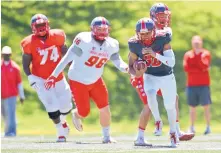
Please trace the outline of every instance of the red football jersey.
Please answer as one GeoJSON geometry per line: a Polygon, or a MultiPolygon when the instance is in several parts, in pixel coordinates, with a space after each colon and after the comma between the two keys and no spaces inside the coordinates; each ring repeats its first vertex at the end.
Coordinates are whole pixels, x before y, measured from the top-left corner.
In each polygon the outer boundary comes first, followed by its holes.
{"type": "MultiPolygon", "coordinates": [[[[35,75],[44,79],[47,79],[53,71],[61,59],[62,57],[61,47],[65,44],[65,39],[66,37],[64,31],[59,29],[53,29],[49,31],[49,35],[47,39],[44,41],[37,36],[33,34],[28,36],[22,40],[21,44],[24,53],[33,55],[32,56],[32,66],[31,70],[33,75],[35,75]]],[[[63,77],[63,73],[61,73],[57,78],[56,82],[57,81],[61,80],[63,77]]]]}

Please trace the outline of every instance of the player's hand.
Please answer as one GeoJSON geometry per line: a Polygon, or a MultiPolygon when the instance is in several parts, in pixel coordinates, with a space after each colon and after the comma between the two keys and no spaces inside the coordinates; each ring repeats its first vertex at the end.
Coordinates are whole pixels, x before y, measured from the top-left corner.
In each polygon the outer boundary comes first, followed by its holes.
{"type": "Polygon", "coordinates": [[[31,75],[28,76],[29,83],[31,87],[35,90],[38,90],[39,88],[37,84],[37,77],[31,74],[31,75]]]}
{"type": "Polygon", "coordinates": [[[20,98],[21,105],[22,104],[23,104],[25,99],[24,98],[20,98]]]}
{"type": "Polygon", "coordinates": [[[55,82],[56,78],[54,76],[50,76],[46,81],[44,84],[45,87],[48,91],[51,87],[54,88],[55,86],[56,80],[55,82]]]}
{"type": "Polygon", "coordinates": [[[151,57],[156,57],[156,53],[153,51],[151,47],[147,48],[143,48],[142,50],[142,54],[147,54],[153,56],[151,57]]]}
{"type": "MultiPolygon", "coordinates": [[[[147,66],[141,67],[137,68],[139,67],[136,67],[136,65],[134,65],[134,69],[136,73],[136,76],[135,77],[139,78],[140,77],[146,72],[147,68],[147,66]]],[[[146,65],[146,61],[139,61],[139,63],[144,63],[142,64],[146,65]]]]}

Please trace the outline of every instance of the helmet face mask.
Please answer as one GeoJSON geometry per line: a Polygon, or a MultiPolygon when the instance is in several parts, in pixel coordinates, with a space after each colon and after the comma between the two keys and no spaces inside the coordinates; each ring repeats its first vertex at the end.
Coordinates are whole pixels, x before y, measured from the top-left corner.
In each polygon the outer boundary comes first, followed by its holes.
{"type": "Polygon", "coordinates": [[[91,31],[93,36],[96,40],[103,41],[109,36],[110,30],[110,25],[108,20],[103,17],[97,17],[93,19],[91,23],[91,31]]]}
{"type": "Polygon", "coordinates": [[[37,14],[33,16],[31,20],[31,26],[33,34],[34,34],[41,37],[45,36],[47,33],[48,35],[49,29],[50,31],[49,22],[46,16],[42,14],[37,14]]]}
{"type": "Polygon", "coordinates": [[[152,30],[150,31],[145,31],[137,32],[138,39],[142,41],[142,42],[151,41],[153,37],[154,33],[154,31],[152,30]]]}

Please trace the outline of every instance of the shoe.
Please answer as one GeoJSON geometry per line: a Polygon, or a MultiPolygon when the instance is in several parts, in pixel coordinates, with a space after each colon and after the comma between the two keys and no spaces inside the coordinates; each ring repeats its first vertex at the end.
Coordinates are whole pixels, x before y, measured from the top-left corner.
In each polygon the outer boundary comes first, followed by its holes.
{"type": "Polygon", "coordinates": [[[195,134],[196,132],[195,133],[195,128],[192,126],[191,126],[188,131],[188,133],[192,133],[195,134]]]}
{"type": "Polygon", "coordinates": [[[180,141],[188,141],[192,139],[195,135],[194,133],[186,133],[182,131],[180,131],[178,135],[180,141]]]}
{"type": "Polygon", "coordinates": [[[143,137],[139,137],[134,141],[134,145],[137,146],[152,146],[152,144],[151,144],[146,141],[145,141],[143,137]]]}
{"type": "Polygon", "coordinates": [[[75,110],[72,110],[71,114],[72,112],[72,122],[77,130],[81,132],[82,130],[83,132],[83,128],[82,124],[81,119],[77,118],[75,114],[75,110]]]}
{"type": "Polygon", "coordinates": [[[64,136],[59,136],[56,142],[66,142],[66,137],[64,136]]]}
{"type": "Polygon", "coordinates": [[[157,136],[161,136],[162,134],[162,128],[163,124],[162,121],[156,121],[155,124],[156,127],[155,128],[154,135],[157,136]]]}
{"type": "Polygon", "coordinates": [[[102,142],[103,143],[105,144],[110,143],[116,143],[117,141],[111,137],[109,136],[105,137],[103,137],[102,142]]]}
{"type": "Polygon", "coordinates": [[[177,141],[176,134],[174,133],[170,133],[170,137],[171,145],[172,148],[176,148],[177,146],[177,141]]]}
{"type": "Polygon", "coordinates": [[[204,135],[210,134],[211,132],[210,127],[207,127],[204,133],[204,135]]]}

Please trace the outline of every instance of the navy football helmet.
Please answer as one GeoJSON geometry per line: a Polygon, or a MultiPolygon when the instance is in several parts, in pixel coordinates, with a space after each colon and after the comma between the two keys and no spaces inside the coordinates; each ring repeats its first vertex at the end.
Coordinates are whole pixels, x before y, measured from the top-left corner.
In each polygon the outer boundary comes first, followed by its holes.
{"type": "Polygon", "coordinates": [[[136,25],[136,31],[138,39],[143,43],[148,45],[152,43],[155,37],[156,30],[155,28],[155,24],[153,20],[149,18],[142,18],[139,20],[138,21],[136,25]]]}
{"type": "Polygon", "coordinates": [[[154,21],[157,28],[162,29],[165,27],[168,27],[170,24],[171,12],[168,7],[168,6],[162,3],[157,3],[153,5],[150,10],[150,16],[153,21],[154,21]]]}

